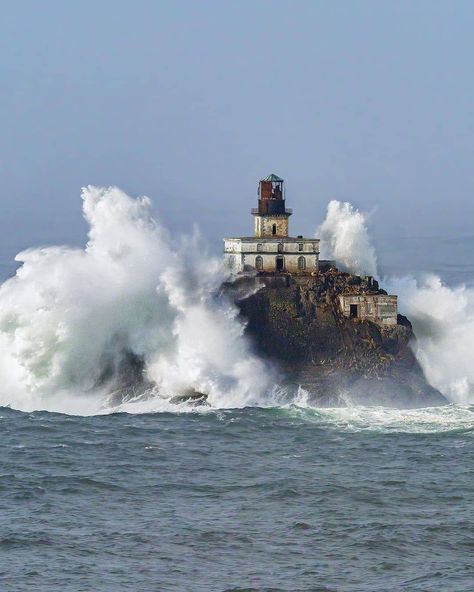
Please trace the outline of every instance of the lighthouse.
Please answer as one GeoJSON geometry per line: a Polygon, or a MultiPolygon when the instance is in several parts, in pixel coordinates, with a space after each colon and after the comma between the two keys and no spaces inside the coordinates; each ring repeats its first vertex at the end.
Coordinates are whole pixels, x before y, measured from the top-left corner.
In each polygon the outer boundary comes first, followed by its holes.
{"type": "Polygon", "coordinates": [[[261,274],[285,274],[307,275],[317,271],[319,264],[319,239],[307,239],[300,235],[292,238],[289,234],[289,221],[292,211],[286,207],[285,184],[284,180],[275,174],[271,174],[259,181],[258,188],[258,199],[257,208],[253,208],[251,212],[254,217],[254,237],[224,238],[224,254],[226,262],[234,274],[249,271],[254,271],[261,274]]]}
{"type": "Polygon", "coordinates": [[[288,224],[292,211],[286,208],[285,199],[285,195],[284,180],[274,174],[270,174],[259,182],[258,189],[258,207],[251,210],[255,218],[255,237],[288,237],[288,224]]]}

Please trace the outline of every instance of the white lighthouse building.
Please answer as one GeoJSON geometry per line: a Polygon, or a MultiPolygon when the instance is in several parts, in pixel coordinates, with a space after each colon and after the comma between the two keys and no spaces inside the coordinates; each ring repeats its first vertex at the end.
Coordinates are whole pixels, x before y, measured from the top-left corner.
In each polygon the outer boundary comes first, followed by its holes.
{"type": "Polygon", "coordinates": [[[250,237],[230,238],[224,238],[224,250],[226,262],[234,273],[254,270],[260,273],[288,273],[302,275],[310,274],[318,270],[319,262],[319,239],[306,239],[301,236],[293,237],[289,236],[289,221],[292,211],[286,208],[284,180],[272,174],[259,181],[258,190],[258,207],[251,210],[254,217],[254,236],[250,237]]]}

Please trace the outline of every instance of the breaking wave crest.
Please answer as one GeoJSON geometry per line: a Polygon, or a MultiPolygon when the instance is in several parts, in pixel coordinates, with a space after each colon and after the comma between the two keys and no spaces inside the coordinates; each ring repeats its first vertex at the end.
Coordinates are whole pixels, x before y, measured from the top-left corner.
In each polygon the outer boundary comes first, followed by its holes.
{"type": "Polygon", "coordinates": [[[341,270],[350,272],[356,275],[368,275],[375,276],[377,272],[377,263],[375,251],[370,239],[367,227],[366,215],[356,209],[349,203],[333,200],[328,205],[326,217],[315,233],[320,239],[321,256],[325,259],[335,260],[341,270]]]}
{"type": "Polygon", "coordinates": [[[384,285],[399,296],[399,307],[412,321],[417,338],[412,347],[428,381],[451,401],[464,405],[474,402],[474,289],[461,285],[450,287],[443,283],[441,279],[433,274],[419,280],[410,277],[384,280],[384,285]]]}
{"type": "Polygon", "coordinates": [[[0,404],[23,410],[46,409],[76,413],[95,413],[110,401],[111,386],[130,355],[143,359],[145,376],[154,392],[165,399],[171,395],[201,392],[206,394],[211,405],[239,407],[257,402],[273,385],[271,370],[250,351],[243,336],[243,326],[236,318],[237,310],[218,293],[225,275],[219,259],[207,256],[197,233],[172,243],[166,229],[151,216],[151,202],[146,197],[133,199],[117,188],[100,188],[89,186],[82,191],[84,215],[90,227],[87,244],[84,249],[53,247],[34,249],[22,252],[15,258],[22,263],[15,276],[0,287],[0,373],[2,377],[0,404]]]}

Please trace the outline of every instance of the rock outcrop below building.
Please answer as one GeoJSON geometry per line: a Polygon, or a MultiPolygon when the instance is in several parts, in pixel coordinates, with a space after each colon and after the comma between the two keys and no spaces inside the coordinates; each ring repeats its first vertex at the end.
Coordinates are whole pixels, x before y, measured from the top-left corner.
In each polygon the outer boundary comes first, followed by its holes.
{"type": "Polygon", "coordinates": [[[304,277],[285,275],[242,277],[226,287],[236,302],[246,323],[246,332],[258,353],[274,362],[287,380],[295,385],[300,384],[310,395],[312,402],[323,405],[355,403],[388,405],[400,407],[413,407],[446,404],[445,398],[427,383],[409,344],[414,338],[411,324],[404,316],[398,315],[396,324],[386,324],[365,318],[350,318],[341,303],[340,296],[351,297],[359,296],[361,301],[382,301],[387,294],[372,280],[333,270],[304,277]]]}

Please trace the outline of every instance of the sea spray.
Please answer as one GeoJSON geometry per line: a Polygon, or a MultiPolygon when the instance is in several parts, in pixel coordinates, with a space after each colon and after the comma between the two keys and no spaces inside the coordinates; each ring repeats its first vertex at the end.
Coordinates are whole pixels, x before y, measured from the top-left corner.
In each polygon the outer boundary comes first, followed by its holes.
{"type": "MultiPolygon", "coordinates": [[[[474,290],[463,285],[452,287],[445,286],[439,277],[431,275],[419,280],[412,277],[398,278],[384,278],[383,285],[391,293],[399,295],[399,310],[412,321],[417,338],[412,347],[429,383],[443,393],[449,400],[463,404],[474,402],[474,360],[472,349],[474,342],[474,290]]],[[[322,257],[336,260],[339,267],[351,273],[376,275],[377,271],[375,251],[371,243],[367,223],[367,216],[346,202],[331,201],[328,206],[326,218],[317,231],[321,238],[322,257]]]]}
{"type": "Polygon", "coordinates": [[[412,321],[417,339],[412,345],[417,358],[421,365],[428,381],[452,401],[462,404],[474,403],[474,289],[461,285],[453,287],[446,286],[438,276],[429,275],[419,281],[412,277],[404,278],[389,278],[383,283],[392,291],[399,294],[399,307],[412,321]]]}
{"type": "Polygon", "coordinates": [[[375,250],[371,243],[366,223],[366,215],[354,208],[350,203],[333,200],[328,205],[326,217],[317,230],[316,236],[320,238],[321,258],[335,260],[340,269],[356,275],[368,275],[375,276],[377,272],[377,266],[375,250]]]}
{"type": "Polygon", "coordinates": [[[251,354],[243,337],[243,326],[236,318],[236,309],[217,294],[225,275],[220,259],[204,256],[198,234],[184,239],[177,244],[172,243],[167,232],[151,215],[151,205],[148,198],[132,199],[116,187],[102,188],[88,186],[82,192],[84,216],[89,225],[88,242],[84,249],[56,247],[29,250],[19,254],[16,259],[22,264],[15,276],[0,287],[0,373],[2,377],[0,404],[22,409],[43,408],[62,411],[93,413],[100,409],[109,393],[103,379],[118,366],[127,352],[143,358],[145,377],[156,385],[155,391],[166,397],[191,391],[204,392],[216,406],[242,406],[260,399],[271,384],[271,373],[261,360],[251,354]]]}

